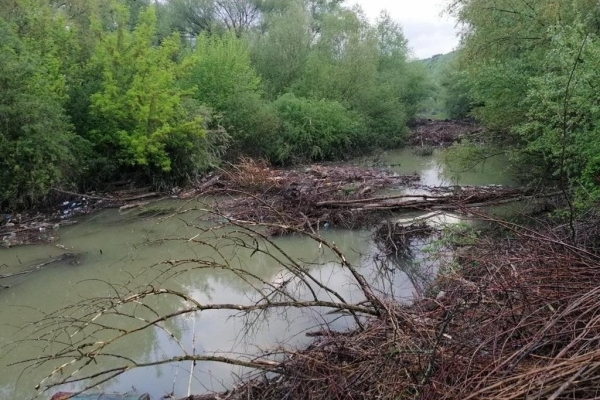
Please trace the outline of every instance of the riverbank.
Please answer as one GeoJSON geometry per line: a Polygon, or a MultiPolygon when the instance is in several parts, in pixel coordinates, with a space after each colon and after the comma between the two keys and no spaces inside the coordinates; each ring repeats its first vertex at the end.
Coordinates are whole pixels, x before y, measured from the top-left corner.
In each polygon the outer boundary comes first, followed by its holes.
{"type": "MultiPolygon", "coordinates": [[[[461,202],[475,200],[472,192],[455,187],[439,188],[446,184],[442,154],[421,158],[408,149],[385,155],[386,168],[358,168],[340,163],[284,170],[250,161],[230,176],[211,176],[201,185],[202,191],[188,193],[189,200],[168,200],[161,204],[120,211],[116,209],[101,211],[86,218],[85,222],[65,229],[58,244],[79,255],[77,266],[57,264],[21,279],[3,293],[5,301],[14,304],[17,297],[28,310],[44,310],[45,314],[73,316],[68,319],[49,320],[5,307],[2,321],[22,320],[30,329],[49,329],[47,336],[39,330],[26,337],[55,337],[56,332],[68,332],[73,323],[88,326],[87,316],[100,315],[92,324],[101,328],[102,337],[118,336],[103,350],[98,342],[85,343],[89,336],[76,339],[89,350],[61,353],[88,371],[88,356],[99,362],[98,368],[119,368],[119,373],[136,368],[137,363],[146,364],[147,371],[130,373],[102,387],[108,392],[125,392],[133,385],[159,399],[172,386],[176,397],[181,397],[190,384],[192,393],[202,393],[205,388],[220,389],[211,382],[213,374],[227,381],[231,370],[207,361],[216,360],[260,368],[274,366],[254,350],[236,346],[247,328],[261,333],[248,339],[260,349],[272,349],[274,343],[286,343],[285,353],[276,348],[270,354],[300,353],[312,342],[301,337],[306,331],[323,336],[330,332],[349,332],[348,327],[362,324],[366,330],[371,319],[379,319],[407,299],[422,296],[427,279],[418,263],[427,250],[424,243],[404,254],[397,254],[403,242],[412,242],[410,230],[393,226],[381,236],[394,238],[394,245],[381,249],[369,230],[337,230],[333,219],[307,225],[300,211],[312,222],[328,211],[338,213],[347,221],[359,217],[365,205],[378,205],[367,212],[381,212],[381,206],[409,212],[400,215],[387,209],[390,224],[420,216],[435,224],[447,218],[451,224],[459,221],[455,213],[427,212],[433,207],[460,206],[461,202]],[[132,310],[144,311],[130,302],[143,304],[161,315],[182,315],[166,322],[168,331],[177,326],[176,339],[160,334],[163,324],[145,329],[141,339],[134,332],[142,320],[153,321],[157,315],[126,315],[132,310]],[[193,374],[178,374],[160,366],[162,356],[175,358],[183,368],[193,359],[199,364],[193,374]],[[264,331],[260,322],[250,324],[251,328],[229,325],[229,320],[256,321],[255,314],[267,323],[264,331]],[[158,207],[172,211],[156,219],[140,214],[158,207]],[[262,222],[251,215],[245,222],[231,212],[237,210],[263,217],[262,222]],[[417,171],[424,181],[403,181],[408,171],[417,171]],[[147,375],[160,372],[160,378],[148,383],[147,375]],[[372,193],[362,190],[369,186],[386,193],[372,193]],[[284,223],[278,223],[280,209],[286,212],[284,223]],[[434,196],[425,192],[436,188],[443,191],[434,196]],[[201,317],[202,325],[195,325],[196,316],[201,317]],[[193,376],[194,384],[188,383],[187,376],[193,376]],[[96,354],[107,354],[101,361],[96,354]],[[409,199],[417,203],[400,204],[409,199]],[[281,237],[277,233],[293,233],[281,237]]],[[[18,271],[57,250],[54,246],[35,246],[25,249],[8,249],[3,255],[8,268],[18,271]]],[[[481,181],[490,184],[476,190],[498,194],[509,187],[494,186],[505,182],[497,165],[489,163],[476,176],[464,176],[458,184],[468,187],[481,181]]],[[[55,375],[43,385],[55,385],[65,391],[79,390],[81,385],[59,384],[67,375],[55,375]]],[[[31,355],[33,361],[56,369],[52,353],[46,358],[36,353],[31,355]]],[[[7,357],[17,363],[28,357],[27,344],[7,357]]],[[[29,389],[44,379],[42,367],[28,377],[29,389]]],[[[17,335],[6,325],[0,339],[17,335]]],[[[14,380],[7,376],[3,387],[10,387],[14,380]]],[[[13,392],[24,396],[27,391],[20,388],[13,392]]]]}
{"type": "Polygon", "coordinates": [[[56,190],[55,201],[50,205],[46,205],[35,210],[0,215],[0,249],[23,245],[50,243],[56,242],[58,236],[58,232],[61,227],[77,224],[77,218],[85,216],[105,208],[118,208],[123,210],[148,205],[152,201],[168,197],[165,193],[154,192],[146,188],[133,188],[102,194],[92,193],[82,194],[60,190],[56,190]]]}
{"type": "MultiPolygon", "coordinates": [[[[154,191],[149,187],[136,187],[126,182],[120,183],[123,187],[117,187],[105,193],[79,193],[56,189],[47,204],[36,209],[19,213],[5,213],[0,216],[0,247],[11,247],[30,244],[52,243],[57,240],[60,228],[77,223],[78,218],[106,208],[118,208],[123,211],[149,206],[152,202],[166,198],[187,199],[197,196],[219,193],[220,189],[226,189],[227,194],[257,193],[264,197],[270,196],[276,191],[288,200],[300,194],[305,204],[299,212],[305,215],[313,210],[309,206],[325,201],[343,201],[360,200],[370,197],[377,191],[393,188],[419,188],[419,178],[414,171],[403,170],[400,174],[385,164],[380,167],[356,167],[346,163],[312,164],[284,170],[272,168],[262,161],[242,159],[238,163],[213,172],[186,189],[177,188],[167,193],[154,191]]],[[[417,153],[425,145],[428,150],[426,156],[431,156],[434,147],[442,147],[477,134],[481,129],[469,121],[440,121],[418,120],[412,128],[409,141],[417,153]]],[[[324,223],[344,227],[361,226],[354,218],[344,221],[325,210],[308,220],[313,229],[324,223]]],[[[243,219],[260,219],[256,212],[273,214],[273,207],[259,207],[248,200],[244,206],[238,198],[235,215],[243,219]],[[244,208],[255,213],[242,212],[244,208]]],[[[278,212],[282,214],[289,204],[279,197],[278,212]]],[[[295,226],[304,217],[300,214],[293,217],[295,226]]],[[[366,224],[371,217],[367,216],[362,223],[366,224]]],[[[431,186],[431,182],[420,182],[424,185],[431,186]]],[[[396,164],[403,164],[405,160],[399,160],[396,164]]],[[[229,203],[229,213],[233,205],[229,203]]]]}
{"type": "Polygon", "coordinates": [[[231,392],[214,395],[190,396],[188,400],[245,399],[329,399],[333,398],[378,399],[416,398],[423,399],[508,399],[541,398],[556,399],[595,398],[600,382],[600,323],[596,312],[600,309],[600,291],[597,280],[600,269],[600,217],[595,214],[572,224],[578,233],[574,239],[571,230],[563,225],[540,224],[534,227],[520,226],[480,214],[477,218],[489,225],[487,231],[467,244],[455,237],[452,242],[455,250],[453,259],[441,268],[438,277],[426,296],[407,306],[381,299],[370,303],[376,315],[368,316],[363,326],[348,331],[322,330],[308,333],[315,340],[306,347],[285,352],[283,361],[276,366],[277,376],[260,373],[240,384],[231,392]]]}

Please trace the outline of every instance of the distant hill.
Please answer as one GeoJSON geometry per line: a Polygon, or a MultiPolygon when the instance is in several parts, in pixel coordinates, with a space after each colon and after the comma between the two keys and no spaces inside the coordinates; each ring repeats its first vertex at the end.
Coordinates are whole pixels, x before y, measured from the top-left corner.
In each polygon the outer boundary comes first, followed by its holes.
{"type": "Polygon", "coordinates": [[[431,94],[421,105],[419,113],[419,117],[423,118],[438,119],[443,119],[448,118],[448,113],[446,109],[444,100],[446,96],[445,90],[442,86],[442,82],[448,68],[452,62],[457,56],[457,52],[455,51],[445,54],[438,54],[426,59],[419,60],[425,67],[429,73],[429,79],[431,94]]]}
{"type": "Polygon", "coordinates": [[[438,54],[426,59],[420,60],[427,68],[432,74],[436,78],[440,79],[442,74],[448,65],[455,59],[457,55],[457,51],[453,51],[446,54],[438,54]]]}

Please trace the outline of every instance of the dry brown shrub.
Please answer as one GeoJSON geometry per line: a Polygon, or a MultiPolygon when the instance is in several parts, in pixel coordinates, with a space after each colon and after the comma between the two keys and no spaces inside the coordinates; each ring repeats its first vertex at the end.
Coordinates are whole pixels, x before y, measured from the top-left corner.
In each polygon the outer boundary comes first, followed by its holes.
{"type": "Polygon", "coordinates": [[[256,160],[246,157],[241,157],[237,163],[232,165],[227,169],[223,171],[223,177],[235,187],[241,190],[257,191],[262,192],[267,191],[272,188],[280,186],[279,179],[267,160],[262,159],[256,160]]]}

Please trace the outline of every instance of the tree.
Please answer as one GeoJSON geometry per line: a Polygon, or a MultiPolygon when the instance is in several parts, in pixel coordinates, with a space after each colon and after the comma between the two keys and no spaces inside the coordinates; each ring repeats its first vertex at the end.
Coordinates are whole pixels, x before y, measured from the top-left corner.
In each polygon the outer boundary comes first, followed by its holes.
{"type": "Polygon", "coordinates": [[[147,178],[157,183],[165,179],[180,181],[189,179],[206,166],[206,156],[204,142],[205,134],[198,105],[184,106],[184,100],[191,94],[175,86],[180,69],[174,59],[179,52],[180,40],[176,34],[164,40],[159,46],[154,46],[156,17],[153,9],[149,8],[140,15],[140,22],[133,32],[125,30],[126,12],[122,14],[116,31],[106,34],[99,45],[92,62],[102,70],[102,89],[91,97],[91,111],[96,120],[96,128],[90,134],[97,152],[107,159],[106,168],[116,167],[122,169],[141,167],[147,178]]]}
{"type": "Polygon", "coordinates": [[[528,121],[520,125],[516,130],[525,141],[528,157],[542,160],[537,164],[542,168],[541,173],[548,173],[548,177],[576,188],[579,192],[581,200],[594,201],[600,197],[600,101],[597,92],[600,82],[595,66],[600,62],[600,47],[597,36],[586,31],[585,27],[580,24],[573,26],[562,26],[554,28],[551,47],[546,56],[546,63],[554,67],[542,76],[530,79],[530,89],[524,103],[528,112],[528,121]]]}
{"type": "Polygon", "coordinates": [[[463,0],[455,0],[450,8],[465,26],[463,34],[463,64],[473,83],[471,93],[475,106],[474,113],[481,121],[498,129],[511,130],[510,128],[527,120],[527,111],[520,103],[526,95],[528,89],[527,82],[530,77],[543,75],[547,69],[544,63],[545,55],[552,43],[552,26],[559,25],[567,26],[580,21],[589,29],[597,29],[596,15],[597,11],[597,2],[590,0],[546,1],[538,0],[523,2],[516,2],[508,0],[496,0],[492,4],[484,0],[467,1],[463,0]],[[584,22],[579,16],[586,16],[584,22]]]}
{"type": "Polygon", "coordinates": [[[325,100],[313,100],[296,97],[292,94],[286,94],[277,99],[272,105],[281,121],[281,127],[273,142],[269,145],[268,152],[269,158],[280,164],[291,164],[300,162],[342,159],[365,149],[372,148],[363,119],[359,113],[346,109],[340,102],[325,100]]]}
{"type": "Polygon", "coordinates": [[[267,96],[273,99],[286,92],[290,91],[292,87],[302,76],[310,50],[312,40],[309,20],[301,5],[293,4],[282,13],[271,15],[268,19],[268,34],[256,33],[252,41],[252,61],[257,71],[264,81],[267,96]]]}
{"type": "Polygon", "coordinates": [[[51,187],[65,182],[68,172],[75,162],[71,151],[76,142],[62,106],[65,98],[65,82],[60,73],[60,63],[55,57],[40,54],[18,38],[7,22],[0,18],[0,155],[0,180],[2,184],[0,188],[0,207],[20,208],[30,206],[47,194],[51,187]]]}
{"type": "Polygon", "coordinates": [[[247,41],[238,37],[231,31],[220,36],[204,34],[198,36],[193,50],[183,63],[184,73],[180,83],[187,88],[194,88],[193,98],[215,111],[220,117],[220,123],[233,138],[232,151],[235,155],[241,153],[264,157],[266,147],[277,127],[276,117],[263,99],[261,80],[251,64],[249,49],[247,41]]]}
{"type": "Polygon", "coordinates": [[[239,37],[244,33],[257,24],[261,16],[261,8],[262,0],[170,0],[169,4],[176,17],[174,18],[179,21],[179,29],[184,32],[194,36],[203,32],[212,33],[224,30],[229,30],[235,33],[239,37]]]}
{"type": "Polygon", "coordinates": [[[597,36],[600,31],[600,10],[597,2],[589,0],[549,1],[538,0],[523,2],[500,0],[491,3],[481,0],[468,1],[456,0],[451,8],[466,26],[463,38],[464,77],[469,83],[469,94],[473,100],[472,114],[494,131],[503,133],[502,138],[510,144],[515,160],[526,167],[529,176],[559,184],[567,201],[571,205],[571,189],[592,202],[598,198],[600,184],[597,154],[599,146],[597,136],[600,118],[596,111],[598,104],[596,93],[598,82],[592,65],[598,62],[597,36]]]}

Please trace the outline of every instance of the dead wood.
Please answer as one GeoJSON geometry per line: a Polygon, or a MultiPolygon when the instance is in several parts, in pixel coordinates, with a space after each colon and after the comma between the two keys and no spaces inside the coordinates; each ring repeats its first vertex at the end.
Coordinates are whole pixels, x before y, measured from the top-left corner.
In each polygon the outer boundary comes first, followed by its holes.
{"type": "Polygon", "coordinates": [[[600,273],[600,256],[588,237],[598,234],[598,220],[591,224],[589,217],[576,225],[582,233],[577,242],[571,242],[563,227],[532,229],[485,217],[487,221],[496,224],[496,230],[503,230],[504,235],[481,239],[460,254],[460,267],[441,274],[436,283],[438,294],[406,306],[387,304],[389,314],[370,317],[363,330],[340,332],[319,331],[314,334],[315,340],[306,348],[287,351],[281,366],[283,373],[274,377],[260,374],[240,384],[235,390],[215,397],[230,400],[253,399],[390,399],[407,398],[430,399],[523,399],[534,398],[555,399],[597,398],[600,384],[600,289],[597,284],[600,273]],[[593,225],[592,233],[584,232],[593,225]]]}
{"type": "MultiPolygon", "coordinates": [[[[373,225],[381,220],[381,216],[404,210],[463,210],[466,206],[482,207],[518,201],[541,196],[551,196],[556,194],[540,194],[531,189],[494,186],[478,187],[474,186],[424,187],[417,184],[420,177],[413,175],[401,176],[382,169],[329,165],[315,165],[302,169],[284,170],[271,168],[266,162],[245,159],[223,172],[220,179],[212,178],[200,186],[205,190],[201,194],[221,196],[217,206],[218,212],[234,219],[267,223],[276,223],[315,232],[322,228],[337,227],[354,229],[373,225]],[[424,194],[400,194],[375,197],[376,192],[384,189],[417,191],[424,194]]],[[[289,232],[273,230],[272,234],[284,234],[289,232]]]]}
{"type": "MultiPolygon", "coordinates": [[[[402,176],[386,170],[334,165],[313,165],[305,168],[288,170],[271,168],[266,162],[243,159],[240,163],[221,173],[220,179],[212,178],[201,186],[204,190],[201,195],[220,196],[216,211],[234,219],[267,223],[275,223],[314,232],[320,229],[337,226],[351,228],[367,225],[374,220],[372,211],[355,213],[350,209],[335,208],[318,204],[322,202],[352,201],[371,197],[375,191],[383,189],[401,189],[420,180],[417,175],[402,176]]],[[[288,232],[273,230],[272,234],[284,234],[288,232]]]]}
{"type": "Polygon", "coordinates": [[[471,138],[481,133],[483,129],[472,121],[466,120],[418,120],[411,131],[410,140],[410,144],[414,146],[447,146],[464,138],[471,138]]]}
{"type": "Polygon", "coordinates": [[[80,255],[73,253],[65,253],[60,255],[30,266],[22,271],[11,273],[4,274],[0,274],[0,279],[5,279],[14,277],[18,276],[27,275],[32,273],[37,272],[51,265],[63,262],[69,262],[73,264],[79,263],[78,262],[80,255]]]}
{"type": "Polygon", "coordinates": [[[410,256],[412,252],[411,246],[415,239],[421,239],[430,237],[434,233],[435,229],[423,221],[410,224],[395,223],[388,221],[383,224],[374,232],[373,237],[375,242],[383,253],[388,256],[392,255],[397,256],[410,256]]]}

